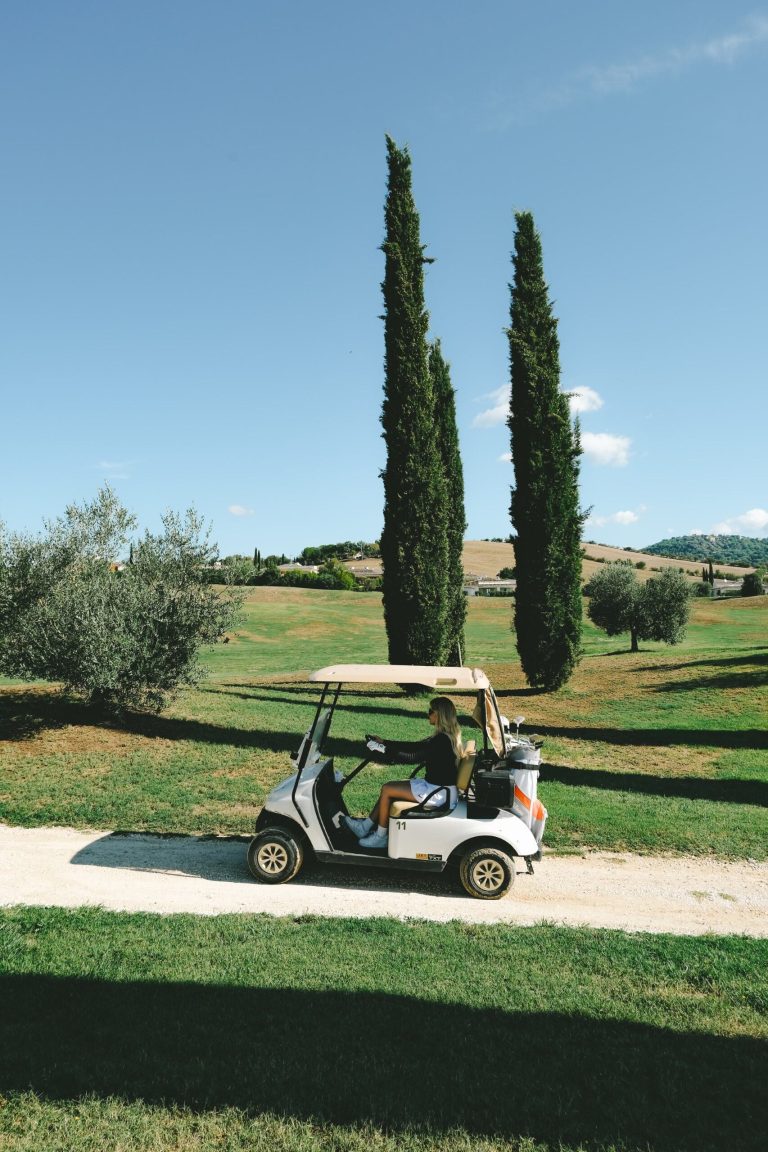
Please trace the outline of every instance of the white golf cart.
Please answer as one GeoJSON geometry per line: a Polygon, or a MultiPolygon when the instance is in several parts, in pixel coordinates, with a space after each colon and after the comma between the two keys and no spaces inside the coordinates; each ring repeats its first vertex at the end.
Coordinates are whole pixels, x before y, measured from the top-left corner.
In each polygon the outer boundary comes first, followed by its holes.
{"type": "Polygon", "coordinates": [[[515,880],[515,857],[525,862],[527,873],[533,873],[533,861],[541,858],[540,847],[547,813],[535,796],[541,743],[518,734],[523,717],[516,717],[517,732],[512,734],[485,673],[478,669],[383,665],[336,665],[311,673],[309,680],[322,686],[314,718],[294,758],[295,772],[270,793],[256,823],[256,834],[248,848],[248,867],[255,878],[266,883],[282,883],[295,878],[307,858],[320,862],[439,872],[457,863],[460,881],[469,895],[494,900],[506,894],[515,880]],[[345,825],[344,789],[374,758],[366,746],[365,758],[345,776],[334,770],[334,762],[324,751],[336,706],[344,685],[370,685],[375,696],[376,686],[417,685],[445,695],[472,693],[476,699],[472,718],[482,732],[482,748],[470,744],[458,770],[459,801],[455,808],[425,808],[424,802],[396,801],[391,807],[387,848],[365,849],[345,825]]]}

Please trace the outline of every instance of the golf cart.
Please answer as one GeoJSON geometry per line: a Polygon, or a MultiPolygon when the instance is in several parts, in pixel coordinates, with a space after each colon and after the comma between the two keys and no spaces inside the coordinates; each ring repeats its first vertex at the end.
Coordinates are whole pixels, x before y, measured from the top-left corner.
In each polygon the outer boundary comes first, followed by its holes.
{"type": "Polygon", "coordinates": [[[322,686],[313,720],[292,760],[296,771],[271,791],[257,820],[247,859],[252,876],[265,883],[283,883],[295,877],[308,857],[320,862],[437,872],[456,864],[462,886],[470,895],[485,899],[498,899],[507,893],[515,880],[515,857],[524,860],[528,874],[533,872],[533,861],[541,858],[540,847],[547,813],[535,796],[541,742],[519,735],[523,717],[514,718],[518,730],[513,734],[485,673],[478,669],[383,665],[336,665],[311,673],[309,680],[322,686]],[[481,748],[471,741],[458,767],[458,803],[453,809],[425,807],[426,802],[395,800],[390,809],[388,845],[384,848],[364,849],[341,817],[348,815],[343,790],[375,757],[365,744],[365,758],[345,776],[334,770],[333,760],[324,751],[343,685],[385,686],[418,685],[447,696],[471,692],[475,699],[473,718],[481,733],[481,748]]]}

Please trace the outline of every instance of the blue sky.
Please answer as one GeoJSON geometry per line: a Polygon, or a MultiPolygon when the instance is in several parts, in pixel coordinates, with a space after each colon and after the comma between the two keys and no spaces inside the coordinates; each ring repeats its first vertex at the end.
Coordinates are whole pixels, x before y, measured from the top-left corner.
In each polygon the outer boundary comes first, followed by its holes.
{"type": "Polygon", "coordinates": [[[451,365],[465,474],[468,539],[509,534],[508,317],[515,210],[531,210],[542,238],[545,270],[559,324],[563,389],[575,394],[583,433],[582,503],[592,509],[584,538],[638,548],[669,535],[715,531],[767,536],[766,432],[768,300],[768,159],[764,139],[768,89],[768,4],[707,0],[541,0],[536,5],[510,0],[248,0],[8,0],[0,8],[0,390],[0,518],[10,530],[34,530],[109,482],[145,528],[157,529],[162,511],[194,506],[209,522],[221,553],[296,552],[308,544],[378,537],[382,522],[381,466],[383,211],[386,181],[385,132],[410,149],[423,241],[434,259],[425,282],[432,329],[451,365]]]}

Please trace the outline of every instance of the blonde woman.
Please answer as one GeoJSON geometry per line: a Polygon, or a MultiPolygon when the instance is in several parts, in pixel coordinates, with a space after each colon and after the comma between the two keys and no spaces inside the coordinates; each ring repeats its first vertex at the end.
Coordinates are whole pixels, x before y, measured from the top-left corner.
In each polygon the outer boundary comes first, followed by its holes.
{"type": "Polygon", "coordinates": [[[344,817],[345,824],[358,838],[362,848],[386,848],[388,840],[388,822],[391,803],[396,800],[406,800],[424,804],[424,808],[455,807],[458,797],[456,783],[458,763],[463,755],[463,743],[455,706],[449,698],[441,696],[430,701],[428,718],[435,731],[431,736],[421,741],[385,741],[372,735],[366,738],[368,750],[377,758],[389,763],[406,764],[425,764],[425,778],[387,782],[383,785],[377,802],[367,818],[344,817]]]}

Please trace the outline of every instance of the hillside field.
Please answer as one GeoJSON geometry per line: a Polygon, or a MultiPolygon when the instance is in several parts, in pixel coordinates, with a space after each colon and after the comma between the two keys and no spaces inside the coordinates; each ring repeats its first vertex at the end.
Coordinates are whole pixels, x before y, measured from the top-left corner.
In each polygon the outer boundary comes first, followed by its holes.
{"type": "MultiPolygon", "coordinates": [[[[692,561],[672,559],[645,553],[585,542],[583,546],[585,554],[582,565],[583,582],[587,582],[593,573],[605,562],[628,560],[634,565],[645,564],[644,568],[638,569],[638,577],[643,580],[653,576],[654,572],[667,567],[680,568],[693,580],[698,581],[701,577],[702,566],[692,561]]],[[[502,568],[515,566],[514,549],[510,543],[489,541],[465,541],[463,553],[463,566],[467,579],[495,578],[502,568]]],[[[346,565],[352,571],[362,573],[366,571],[380,573],[381,569],[380,562],[374,558],[358,561],[351,561],[346,565]]],[[[719,564],[715,568],[725,575],[740,579],[751,569],[719,564]]]]}

